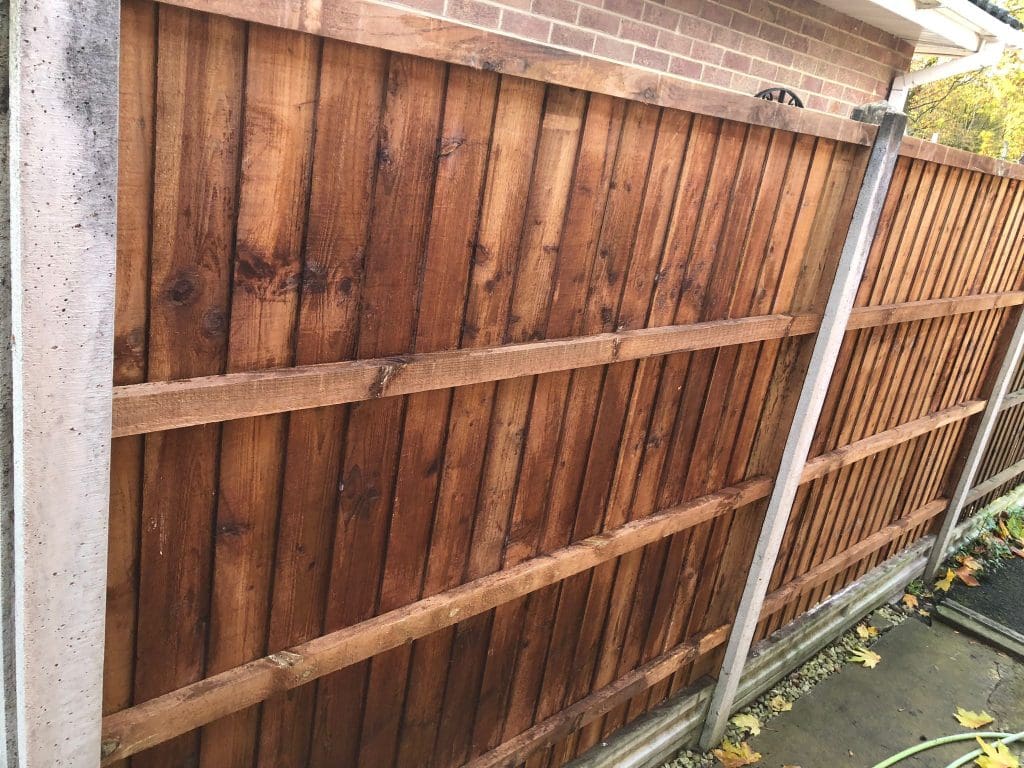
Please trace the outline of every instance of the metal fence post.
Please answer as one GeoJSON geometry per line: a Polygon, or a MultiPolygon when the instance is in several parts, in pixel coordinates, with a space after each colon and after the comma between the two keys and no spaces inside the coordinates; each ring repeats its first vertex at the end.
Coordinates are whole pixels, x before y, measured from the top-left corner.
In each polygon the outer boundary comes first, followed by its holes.
{"type": "Polygon", "coordinates": [[[23,768],[95,768],[100,752],[112,379],[117,167],[119,3],[114,0],[12,0],[8,7],[10,27],[9,173],[10,187],[10,314],[12,414],[9,435],[13,515],[9,523],[10,554],[3,570],[13,581],[13,607],[4,604],[5,667],[14,666],[14,701],[3,702],[15,711],[17,765],[23,768]]]}
{"type": "Polygon", "coordinates": [[[906,115],[886,109],[883,113],[865,173],[850,226],[824,312],[759,538],[726,650],[725,657],[701,737],[701,747],[709,748],[721,740],[734,704],[739,684],[804,466],[832,375],[890,182],[906,123],[906,115]]]}
{"type": "Polygon", "coordinates": [[[930,580],[936,576],[954,535],[960,513],[972,488],[978,469],[994,430],[1005,398],[1024,350],[1024,311],[1018,309],[1016,322],[1012,337],[1007,347],[981,419],[975,432],[939,532],[930,553],[924,576],[930,580]]]}

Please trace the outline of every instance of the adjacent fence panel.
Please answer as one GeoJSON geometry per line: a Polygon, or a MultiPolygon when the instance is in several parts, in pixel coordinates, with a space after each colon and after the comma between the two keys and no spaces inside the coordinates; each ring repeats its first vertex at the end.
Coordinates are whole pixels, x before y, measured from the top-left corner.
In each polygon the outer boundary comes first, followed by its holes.
{"type": "MultiPolygon", "coordinates": [[[[858,301],[866,304],[1004,290],[1020,284],[1021,182],[905,157],[898,166],[883,221],[858,301]]],[[[962,402],[985,396],[984,381],[1010,310],[1002,310],[856,331],[849,335],[818,430],[818,449],[826,450],[962,402]]],[[[805,486],[788,532],[788,544],[774,576],[779,586],[941,495],[966,423],[960,421],[919,437],[805,486]]],[[[765,631],[774,629],[860,575],[868,567],[927,532],[926,526],[905,535],[766,622],[765,631]]]]}
{"type": "Polygon", "coordinates": [[[1004,408],[998,419],[991,439],[979,469],[971,496],[972,502],[965,506],[962,517],[967,517],[1020,484],[1020,477],[1024,472],[1024,397],[1024,365],[1020,365],[1011,383],[1009,393],[1004,403],[1004,408]]]}
{"type": "MultiPolygon", "coordinates": [[[[742,586],[809,350],[868,157],[861,128],[803,133],[680,110],[140,0],[123,2],[121,179],[113,458],[104,745],[107,764],[133,754],[132,766],[560,765],[696,678],[715,671],[742,586]],[[272,405],[229,420],[217,417],[220,379],[267,393],[280,367],[305,378],[301,402],[279,388],[272,405]],[[556,339],[578,339],[573,365],[530,368],[556,339]],[[201,416],[162,430],[144,424],[190,408],[201,416]],[[637,342],[640,329],[664,329],[660,342],[637,342]],[[651,520],[654,538],[631,532],[651,520]]],[[[985,374],[1007,316],[1021,303],[1021,180],[909,155],[901,158],[812,454],[768,605],[766,632],[921,535],[942,507],[943,482],[968,419],[983,407],[985,374]]]]}

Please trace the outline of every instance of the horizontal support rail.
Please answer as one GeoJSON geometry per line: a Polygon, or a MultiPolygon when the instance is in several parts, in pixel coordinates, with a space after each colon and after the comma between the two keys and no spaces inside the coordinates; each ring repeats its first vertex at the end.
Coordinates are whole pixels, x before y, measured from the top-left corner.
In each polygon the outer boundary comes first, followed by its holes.
{"type": "Polygon", "coordinates": [[[1024,473],[1024,459],[1010,466],[991,478],[976,486],[968,493],[965,499],[965,505],[972,503],[985,496],[1024,473]]]}
{"type": "Polygon", "coordinates": [[[914,321],[939,318],[1016,306],[1024,304],[1024,291],[1007,291],[959,297],[943,298],[853,308],[846,331],[914,321]]]}
{"type": "Polygon", "coordinates": [[[576,543],[392,611],[207,678],[104,718],[103,759],[104,766],[310,681],[405,644],[672,535],[764,498],[771,491],[771,479],[755,478],[576,543]]]}
{"type": "Polygon", "coordinates": [[[986,400],[972,400],[927,415],[814,457],[806,463],[801,476],[801,483],[806,483],[880,452],[981,412],[986,404],[986,400]]]}
{"type": "MultiPolygon", "coordinates": [[[[552,745],[623,703],[669,677],[685,665],[723,644],[728,637],[732,624],[725,624],[692,640],[684,642],[539,723],[503,744],[469,762],[465,768],[512,768],[523,763],[534,753],[552,745]]],[[[869,537],[849,550],[818,565],[803,575],[769,594],[765,601],[762,618],[777,612],[809,590],[825,582],[841,571],[856,564],[906,533],[940,514],[949,502],[945,499],[937,499],[869,537]]]]}
{"type": "Polygon", "coordinates": [[[891,543],[907,532],[933,519],[943,512],[948,506],[948,499],[942,498],[932,501],[905,517],[879,531],[772,592],[765,600],[761,614],[761,620],[780,610],[807,591],[819,585],[891,543]]]}
{"type": "Polygon", "coordinates": [[[505,743],[467,763],[465,768],[515,768],[540,749],[550,746],[601,716],[667,678],[687,664],[726,642],[731,624],[725,624],[702,635],[696,642],[690,641],[680,644],[596,691],[557,714],[546,719],[505,743]]]}
{"type": "Polygon", "coordinates": [[[1024,403],[1024,389],[1020,389],[1006,395],[1001,403],[1000,410],[1004,411],[1024,403]]]}
{"type": "Polygon", "coordinates": [[[477,349],[467,349],[201,377],[177,381],[139,384],[115,388],[113,422],[114,437],[274,413],[347,403],[658,356],[811,333],[817,329],[817,318],[810,316],[772,315],[620,332],[477,349]]]}
{"type": "MultiPolygon", "coordinates": [[[[767,315],[475,349],[466,349],[209,376],[173,381],[146,383],[114,387],[112,436],[117,437],[275,413],[368,400],[678,353],[816,333],[820,319],[812,315],[767,315]]],[[[928,300],[854,309],[849,329],[867,328],[1024,304],[1024,293],[1015,291],[957,298],[928,300]]]]}

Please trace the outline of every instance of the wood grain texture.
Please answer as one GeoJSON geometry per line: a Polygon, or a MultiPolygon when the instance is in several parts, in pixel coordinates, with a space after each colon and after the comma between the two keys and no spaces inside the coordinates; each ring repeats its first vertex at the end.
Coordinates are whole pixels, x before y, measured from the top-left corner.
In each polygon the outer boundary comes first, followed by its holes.
{"type": "MultiPolygon", "coordinates": [[[[243,75],[246,30],[240,23],[173,8],[159,8],[156,104],[153,216],[148,353],[148,376],[152,381],[223,372],[227,362],[229,298],[243,99],[237,85],[243,75]]],[[[140,545],[138,633],[136,647],[134,702],[143,702],[204,676],[211,585],[212,537],[216,496],[219,426],[209,425],[146,436],[140,545]]],[[[167,766],[198,760],[199,744],[196,734],[166,744],[137,760],[139,766],[167,766]]]]}
{"type": "MultiPolygon", "coordinates": [[[[625,330],[566,339],[445,352],[430,352],[342,363],[302,364],[291,367],[137,385],[120,385],[114,393],[114,430],[117,437],[278,412],[293,411],[455,387],[696,350],[710,349],[814,333],[817,323],[813,315],[758,315],[651,329],[625,330]]],[[[850,331],[1015,306],[1024,303],[1024,291],[1004,291],[990,294],[925,300],[857,308],[851,316],[850,331]]]]}
{"type": "MultiPolygon", "coordinates": [[[[214,5],[251,20],[132,0],[123,12],[120,223],[105,710],[109,725],[130,724],[132,763],[282,766],[519,764],[556,768],[720,664],[721,635],[732,620],[774,472],[875,129],[714,97],[539,47],[524,46],[379,3],[214,5]],[[718,495],[753,484],[758,491],[687,516],[718,495]],[[324,652],[297,662],[295,648],[324,652]],[[454,599],[475,607],[447,615],[454,599]]],[[[986,379],[1008,318],[1024,303],[1024,184],[995,165],[913,150],[900,158],[771,585],[779,609],[761,618],[761,633],[775,629],[927,532],[932,519],[916,513],[939,497],[986,394],[986,379]]],[[[990,495],[1013,480],[1003,472],[1024,459],[1024,410],[1016,400],[1003,413],[978,478],[990,495]]]]}
{"type": "Polygon", "coordinates": [[[759,498],[770,490],[770,481],[761,478],[631,523],[611,534],[599,534],[542,557],[535,558],[423,600],[232,669],[105,718],[104,766],[267,698],[272,693],[283,691],[345,668],[458,621],[503,604],[634,549],[759,498]]]}
{"type": "Polygon", "coordinates": [[[174,0],[174,4],[205,12],[283,28],[545,82],[723,118],[868,145],[874,134],[873,126],[824,113],[796,109],[681,78],[465,25],[459,22],[369,0],[328,0],[319,3],[302,0],[245,2],[241,0],[174,0]]]}

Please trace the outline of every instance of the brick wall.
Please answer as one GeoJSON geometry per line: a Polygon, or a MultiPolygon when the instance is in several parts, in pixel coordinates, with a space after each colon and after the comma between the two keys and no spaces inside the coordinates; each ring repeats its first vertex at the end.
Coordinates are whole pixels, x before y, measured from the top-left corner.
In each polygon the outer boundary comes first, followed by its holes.
{"type": "Polygon", "coordinates": [[[810,0],[537,0],[392,0],[396,3],[512,35],[680,76],[751,95],[768,86],[783,85],[797,92],[808,108],[848,116],[852,106],[885,98],[893,75],[908,68],[913,46],[884,32],[810,0]]]}

